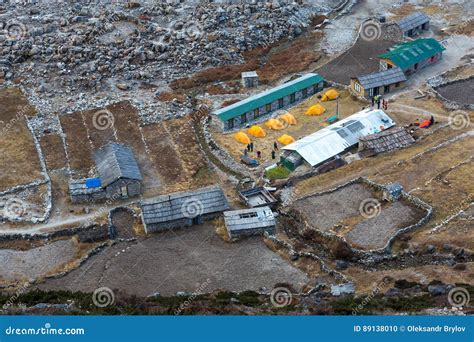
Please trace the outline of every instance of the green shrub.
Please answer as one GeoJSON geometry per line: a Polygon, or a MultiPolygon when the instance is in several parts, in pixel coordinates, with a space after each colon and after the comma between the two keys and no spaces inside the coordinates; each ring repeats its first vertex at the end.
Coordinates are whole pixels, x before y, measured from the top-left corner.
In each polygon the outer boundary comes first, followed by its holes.
{"type": "Polygon", "coordinates": [[[289,177],[290,173],[290,172],[288,169],[283,166],[278,166],[276,167],[266,171],[265,174],[266,177],[270,179],[284,179],[289,177]]]}

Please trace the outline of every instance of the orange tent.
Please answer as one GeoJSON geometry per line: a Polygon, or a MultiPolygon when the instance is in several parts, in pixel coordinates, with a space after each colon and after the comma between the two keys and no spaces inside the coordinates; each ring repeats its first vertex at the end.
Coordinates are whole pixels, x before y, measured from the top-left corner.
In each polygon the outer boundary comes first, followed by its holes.
{"type": "Polygon", "coordinates": [[[321,101],[325,102],[326,101],[333,100],[339,97],[339,94],[335,89],[331,89],[327,91],[326,92],[322,97],[321,101]]]}
{"type": "Polygon", "coordinates": [[[261,138],[266,136],[266,132],[259,126],[257,125],[252,125],[247,131],[247,133],[255,137],[261,138]]]}
{"type": "Polygon", "coordinates": [[[287,113],[280,116],[279,115],[279,119],[283,121],[289,125],[296,125],[296,123],[297,123],[295,118],[292,114],[288,113],[287,113]]]}
{"type": "Polygon", "coordinates": [[[276,130],[280,130],[285,128],[285,126],[284,124],[281,120],[277,119],[272,119],[274,118],[270,119],[265,123],[265,126],[271,129],[276,130]]]}
{"type": "Polygon", "coordinates": [[[314,115],[322,115],[326,110],[322,105],[318,103],[318,104],[312,106],[306,111],[305,115],[313,116],[314,115]]]}
{"type": "Polygon", "coordinates": [[[281,144],[286,145],[293,143],[295,141],[294,138],[286,134],[284,134],[277,139],[281,144]]]}
{"type": "Polygon", "coordinates": [[[243,144],[250,144],[251,141],[249,137],[243,132],[237,132],[234,136],[235,139],[239,142],[243,144]]]}

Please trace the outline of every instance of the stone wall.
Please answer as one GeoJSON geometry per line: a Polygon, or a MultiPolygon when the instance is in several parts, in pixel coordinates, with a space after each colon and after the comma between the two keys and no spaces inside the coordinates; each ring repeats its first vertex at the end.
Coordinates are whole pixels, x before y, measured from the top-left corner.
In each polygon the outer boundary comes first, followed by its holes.
{"type": "Polygon", "coordinates": [[[452,84],[457,82],[470,80],[474,78],[474,75],[464,79],[446,80],[444,78],[444,74],[443,74],[430,78],[427,82],[435,96],[442,100],[446,108],[451,109],[461,109],[474,110],[474,105],[470,104],[463,104],[456,102],[450,100],[441,95],[437,90],[441,87],[452,84]]]}
{"type": "MultiPolygon", "coordinates": [[[[300,220],[303,227],[299,228],[299,232],[309,229],[319,236],[328,241],[334,242],[338,241],[343,243],[354,255],[360,258],[368,258],[374,255],[390,254],[392,246],[396,239],[403,234],[416,230],[427,223],[431,217],[434,209],[431,206],[420,199],[405,192],[402,192],[401,198],[411,203],[417,207],[425,211],[425,215],[417,222],[409,226],[400,229],[391,237],[384,247],[372,250],[362,250],[355,248],[343,237],[338,236],[334,234],[312,229],[312,227],[306,220],[300,220]]],[[[384,185],[376,183],[364,177],[360,177],[326,191],[313,193],[304,197],[317,196],[335,192],[355,183],[362,183],[378,191],[382,191],[386,188],[384,185]]],[[[288,213],[281,213],[284,215],[288,215],[288,213]]]]}

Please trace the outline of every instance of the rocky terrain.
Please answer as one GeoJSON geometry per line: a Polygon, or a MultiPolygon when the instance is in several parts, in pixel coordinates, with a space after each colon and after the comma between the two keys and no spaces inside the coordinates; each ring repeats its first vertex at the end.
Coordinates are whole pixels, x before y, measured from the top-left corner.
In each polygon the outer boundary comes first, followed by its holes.
{"type": "MultiPolygon", "coordinates": [[[[69,112],[87,107],[104,105],[103,101],[110,102],[128,91],[138,107],[149,114],[161,109],[149,103],[150,89],[158,93],[167,88],[167,83],[171,80],[208,67],[243,61],[242,53],[260,46],[271,44],[285,38],[293,38],[299,36],[315,14],[327,14],[341,5],[344,1],[322,1],[312,5],[300,5],[290,2],[267,4],[260,3],[239,5],[211,4],[164,4],[153,2],[100,4],[70,4],[26,3],[20,5],[7,1],[0,6],[0,78],[9,83],[21,84],[42,112],[69,112]],[[95,103],[98,93],[102,103],[95,103]]],[[[174,104],[161,108],[162,113],[177,113],[185,111],[188,104],[174,104]]]]}

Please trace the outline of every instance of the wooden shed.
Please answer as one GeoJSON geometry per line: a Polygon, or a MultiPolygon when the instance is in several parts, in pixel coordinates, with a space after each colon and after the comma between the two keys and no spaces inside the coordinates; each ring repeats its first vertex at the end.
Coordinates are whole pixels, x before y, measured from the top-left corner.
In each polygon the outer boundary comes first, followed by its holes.
{"type": "Polygon", "coordinates": [[[230,238],[233,239],[237,237],[254,235],[266,232],[270,234],[275,234],[276,224],[274,215],[270,207],[266,206],[267,207],[262,207],[249,209],[229,211],[224,212],[224,218],[226,227],[230,238]]]}
{"type": "Polygon", "coordinates": [[[183,227],[191,226],[195,224],[200,224],[204,219],[208,219],[230,208],[221,187],[207,187],[198,190],[173,193],[152,198],[141,202],[142,219],[147,233],[154,232],[183,227]]]}

